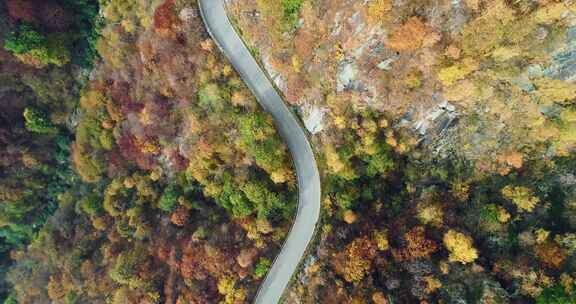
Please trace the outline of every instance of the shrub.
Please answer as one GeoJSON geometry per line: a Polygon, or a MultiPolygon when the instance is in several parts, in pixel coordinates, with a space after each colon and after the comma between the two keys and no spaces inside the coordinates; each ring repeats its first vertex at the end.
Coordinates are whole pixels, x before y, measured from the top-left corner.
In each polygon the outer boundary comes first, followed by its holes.
{"type": "Polygon", "coordinates": [[[225,276],[219,279],[217,286],[219,293],[225,297],[224,301],[220,303],[228,304],[239,303],[243,303],[246,297],[246,291],[242,288],[236,288],[237,281],[234,277],[230,276],[225,276]]]}
{"type": "Polygon", "coordinates": [[[177,189],[175,185],[170,185],[165,188],[165,189],[159,201],[158,206],[160,209],[168,212],[172,212],[175,208],[177,203],[178,193],[177,189]]]}
{"type": "Polygon", "coordinates": [[[387,236],[387,231],[374,231],[373,236],[373,238],[377,246],[378,250],[383,251],[385,251],[389,249],[389,242],[387,236]]]}
{"type": "Polygon", "coordinates": [[[576,294],[571,294],[567,293],[563,287],[559,285],[557,285],[547,288],[537,297],[536,302],[538,304],[569,304],[576,303],[576,294]]]}
{"type": "Polygon", "coordinates": [[[439,204],[420,203],[417,206],[417,218],[424,224],[430,224],[434,226],[441,227],[443,224],[444,212],[439,204]]]}
{"type": "Polygon", "coordinates": [[[99,141],[102,148],[106,150],[110,150],[113,148],[115,141],[115,140],[111,131],[104,130],[99,136],[99,141]]]}
{"type": "Polygon", "coordinates": [[[174,225],[182,227],[185,226],[188,220],[190,211],[185,207],[181,206],[182,207],[178,207],[172,214],[171,217],[171,221],[174,225]]]}
{"type": "Polygon", "coordinates": [[[25,108],[23,115],[24,116],[26,129],[32,132],[41,133],[56,133],[57,131],[56,127],[51,123],[46,114],[39,110],[32,108],[25,108]]]}
{"type": "Polygon", "coordinates": [[[17,29],[9,34],[4,42],[4,48],[9,51],[15,54],[23,54],[35,49],[41,48],[46,46],[47,40],[45,36],[34,30],[32,26],[25,23],[21,23],[17,28],[17,29]]]}
{"type": "Polygon", "coordinates": [[[534,79],[534,83],[537,89],[537,93],[545,104],[550,104],[554,102],[565,103],[572,101],[576,98],[576,84],[570,83],[565,81],[547,78],[534,79]]]}
{"type": "Polygon", "coordinates": [[[473,59],[466,58],[460,63],[441,69],[438,74],[438,78],[444,86],[448,86],[453,85],[457,81],[463,79],[467,76],[475,71],[479,68],[479,64],[473,59]]]}
{"type": "Polygon", "coordinates": [[[498,223],[504,223],[508,221],[511,215],[503,208],[495,204],[488,204],[483,206],[480,210],[479,216],[482,221],[493,224],[498,223]]]}
{"type": "Polygon", "coordinates": [[[89,195],[80,200],[80,204],[82,211],[91,216],[99,216],[104,210],[102,206],[102,203],[99,197],[95,195],[89,195]]]}
{"type": "Polygon", "coordinates": [[[372,177],[379,175],[385,175],[394,168],[394,160],[388,155],[387,151],[380,151],[380,152],[368,158],[368,163],[366,168],[366,172],[367,176],[372,177]]]}
{"type": "Polygon", "coordinates": [[[79,297],[77,293],[72,291],[67,294],[64,300],[65,300],[65,304],[74,304],[79,303],[79,297]]]}
{"type": "Polygon", "coordinates": [[[214,83],[210,83],[203,86],[198,92],[198,103],[202,108],[207,110],[222,111],[224,108],[225,98],[224,100],[223,93],[224,93],[223,89],[214,83]]]}
{"type": "Polygon", "coordinates": [[[120,220],[115,222],[116,230],[121,237],[126,238],[131,238],[134,234],[135,230],[130,225],[127,219],[122,219],[120,220]]]}
{"type": "Polygon", "coordinates": [[[532,212],[535,206],[540,202],[539,198],[535,196],[532,190],[526,187],[520,186],[511,186],[509,185],[504,187],[501,191],[502,195],[506,198],[512,201],[517,207],[521,211],[528,212],[532,212]]]}
{"type": "Polygon", "coordinates": [[[5,299],[4,304],[18,304],[18,302],[14,293],[12,293],[5,299]]]}
{"type": "Polygon", "coordinates": [[[116,282],[122,285],[126,285],[132,288],[136,288],[141,286],[141,280],[138,276],[138,266],[143,262],[140,254],[135,251],[127,251],[120,254],[117,259],[114,266],[110,272],[110,278],[116,282]]]}
{"type": "Polygon", "coordinates": [[[73,150],[72,156],[73,162],[78,173],[82,178],[86,182],[90,183],[94,183],[100,181],[104,172],[106,168],[105,159],[102,155],[98,154],[91,154],[83,147],[77,143],[76,143],[73,150]]]}
{"type": "Polygon", "coordinates": [[[267,258],[260,258],[255,268],[254,275],[255,279],[260,279],[264,277],[270,268],[272,264],[271,260],[267,258]]]}
{"type": "Polygon", "coordinates": [[[303,0],[282,0],[283,18],[284,23],[287,29],[289,29],[297,25],[300,13],[301,7],[302,9],[303,0]]]}
{"type": "Polygon", "coordinates": [[[23,23],[19,25],[17,29],[9,34],[3,46],[6,50],[10,51],[24,63],[40,67],[50,64],[61,66],[67,64],[70,60],[70,53],[66,47],[68,38],[65,33],[57,33],[46,36],[33,29],[31,25],[23,23]]]}

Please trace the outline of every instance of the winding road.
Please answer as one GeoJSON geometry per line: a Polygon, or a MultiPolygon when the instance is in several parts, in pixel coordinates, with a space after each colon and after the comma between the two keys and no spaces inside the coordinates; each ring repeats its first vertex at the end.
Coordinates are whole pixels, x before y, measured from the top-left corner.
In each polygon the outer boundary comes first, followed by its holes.
{"type": "Polygon", "coordinates": [[[262,107],[273,116],[277,130],[286,143],[291,154],[297,175],[298,183],[298,209],[293,225],[280,252],[259,289],[254,304],[273,304],[278,303],[305,253],[307,246],[311,242],[320,214],[321,187],[319,174],[313,151],[305,133],[272,84],[236,32],[227,16],[224,0],[198,0],[202,17],[208,32],[253,93],[262,107]]]}

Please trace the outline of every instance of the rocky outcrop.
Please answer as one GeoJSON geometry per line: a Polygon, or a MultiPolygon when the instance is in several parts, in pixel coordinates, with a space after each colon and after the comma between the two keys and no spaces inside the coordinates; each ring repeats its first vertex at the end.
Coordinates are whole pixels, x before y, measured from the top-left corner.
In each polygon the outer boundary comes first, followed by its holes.
{"type": "Polygon", "coordinates": [[[553,56],[553,61],[551,65],[546,69],[545,74],[550,77],[557,79],[568,81],[576,81],[576,26],[569,29],[567,33],[567,43],[566,47],[557,51],[553,56]]]}

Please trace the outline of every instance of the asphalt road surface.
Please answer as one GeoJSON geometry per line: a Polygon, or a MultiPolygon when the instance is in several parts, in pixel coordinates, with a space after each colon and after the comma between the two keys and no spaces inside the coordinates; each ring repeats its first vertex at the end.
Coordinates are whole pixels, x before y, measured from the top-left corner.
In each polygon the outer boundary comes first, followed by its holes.
{"type": "Polygon", "coordinates": [[[199,0],[201,14],[208,32],[253,93],[262,107],[273,116],[277,130],[286,143],[292,156],[298,179],[298,210],[292,227],[280,252],[259,289],[254,304],[273,304],[278,303],[305,252],[308,245],[312,239],[316,225],[319,219],[321,191],[319,174],[313,151],[304,131],[297,121],[236,32],[227,17],[224,0],[199,0]]]}

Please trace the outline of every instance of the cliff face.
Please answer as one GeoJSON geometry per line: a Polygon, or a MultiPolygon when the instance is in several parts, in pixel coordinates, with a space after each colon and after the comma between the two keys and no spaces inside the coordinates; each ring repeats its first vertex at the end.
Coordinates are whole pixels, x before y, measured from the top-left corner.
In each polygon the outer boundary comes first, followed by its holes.
{"type": "Polygon", "coordinates": [[[249,43],[256,46],[270,71],[284,83],[281,88],[288,101],[303,108],[304,118],[309,119],[311,105],[325,113],[322,124],[324,132],[315,131],[322,142],[339,142],[329,131],[336,129],[347,106],[357,113],[366,109],[385,113],[398,126],[408,126],[406,118],[411,119],[415,136],[421,136],[423,123],[445,102],[449,102],[462,119],[452,123],[443,122],[435,132],[458,137],[437,139],[454,143],[448,150],[497,170],[501,165],[491,161],[507,150],[530,150],[544,142],[554,142],[550,137],[542,137],[543,131],[527,121],[544,121],[548,130],[558,128],[550,124],[555,118],[543,115],[538,104],[549,103],[536,90],[537,78],[544,77],[563,80],[567,85],[573,82],[574,67],[573,58],[572,26],[575,21],[573,4],[531,1],[510,5],[500,1],[407,1],[403,2],[377,1],[298,1],[300,12],[298,21],[287,29],[282,4],[271,4],[253,0],[236,0],[229,3],[229,9],[249,43]],[[481,143],[487,149],[475,151],[465,149],[468,143],[481,143]],[[457,132],[440,132],[446,125],[459,128],[457,132]],[[348,100],[338,105],[329,102],[335,98],[348,100]],[[545,70],[543,74],[535,75],[529,72],[539,68],[545,70]],[[490,125],[490,131],[480,125],[490,125]]]}
{"type": "Polygon", "coordinates": [[[572,26],[566,30],[566,44],[553,52],[551,62],[547,66],[545,74],[550,77],[570,82],[576,81],[576,27],[572,26]]]}

